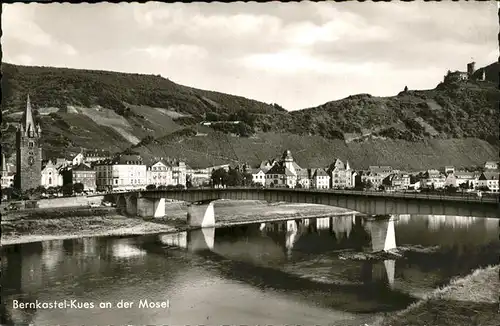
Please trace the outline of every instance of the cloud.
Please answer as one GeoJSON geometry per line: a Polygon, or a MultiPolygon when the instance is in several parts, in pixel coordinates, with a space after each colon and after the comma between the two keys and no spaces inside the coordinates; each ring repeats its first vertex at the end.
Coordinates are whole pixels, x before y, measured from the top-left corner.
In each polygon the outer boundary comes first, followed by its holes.
{"type": "Polygon", "coordinates": [[[356,93],[371,93],[375,95],[395,95],[406,85],[411,88],[432,88],[440,81],[446,70],[463,69],[472,56],[480,67],[498,58],[498,24],[497,9],[493,2],[387,3],[330,2],[270,3],[173,3],[148,2],[143,4],[136,3],[62,4],[5,4],[2,18],[4,59],[17,64],[47,65],[155,74],[160,74],[185,85],[241,95],[267,102],[277,102],[285,107],[294,109],[312,106],[356,93]]]}

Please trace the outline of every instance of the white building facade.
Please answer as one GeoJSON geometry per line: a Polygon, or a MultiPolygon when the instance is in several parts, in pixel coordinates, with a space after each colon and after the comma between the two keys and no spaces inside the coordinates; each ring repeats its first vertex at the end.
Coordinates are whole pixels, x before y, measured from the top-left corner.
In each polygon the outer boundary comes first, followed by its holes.
{"type": "Polygon", "coordinates": [[[58,167],[52,161],[48,161],[41,171],[41,186],[46,187],[44,188],[62,186],[63,184],[63,176],[62,176],[58,167]]]}
{"type": "Polygon", "coordinates": [[[163,186],[174,185],[173,180],[172,166],[161,160],[148,167],[147,168],[147,185],[163,186]]]}
{"type": "Polygon", "coordinates": [[[350,167],[349,162],[344,163],[340,159],[336,159],[330,166],[327,171],[330,176],[331,183],[330,186],[333,189],[337,189],[354,188],[354,178],[352,172],[353,172],[350,167]]]}
{"type": "Polygon", "coordinates": [[[97,189],[100,190],[115,190],[119,191],[124,190],[136,190],[145,188],[147,184],[147,168],[140,156],[136,155],[123,155],[113,160],[101,162],[95,165],[97,189]]]}

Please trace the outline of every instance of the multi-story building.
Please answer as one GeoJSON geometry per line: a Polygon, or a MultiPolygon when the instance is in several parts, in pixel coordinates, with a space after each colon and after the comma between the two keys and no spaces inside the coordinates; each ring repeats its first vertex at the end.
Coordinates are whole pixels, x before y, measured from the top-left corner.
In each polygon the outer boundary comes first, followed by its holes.
{"type": "Polygon", "coordinates": [[[392,173],[398,173],[389,166],[370,166],[368,171],[364,171],[360,176],[360,180],[364,183],[370,183],[374,189],[378,189],[383,184],[383,180],[387,177],[392,173]]]}
{"type": "Polygon", "coordinates": [[[82,183],[84,187],[84,191],[89,192],[94,192],[96,189],[96,171],[88,165],[84,164],[80,164],[73,167],[71,175],[72,177],[72,183],[74,184],[78,183],[82,183]]]}
{"type": "Polygon", "coordinates": [[[290,150],[285,150],[280,160],[273,160],[266,162],[265,161],[261,163],[261,168],[271,168],[266,173],[266,186],[281,187],[288,186],[286,187],[295,188],[299,183],[304,188],[309,188],[310,177],[307,169],[304,169],[295,162],[290,150]]]}
{"type": "Polygon", "coordinates": [[[142,159],[139,155],[120,155],[111,160],[98,162],[95,166],[97,185],[97,190],[132,190],[145,188],[147,184],[147,168],[142,159]]]}
{"type": "Polygon", "coordinates": [[[266,172],[269,170],[267,169],[258,168],[252,170],[252,181],[257,184],[260,184],[264,186],[266,185],[266,172]]]}
{"type": "Polygon", "coordinates": [[[185,162],[181,161],[176,161],[172,163],[172,180],[174,185],[179,185],[186,186],[186,177],[187,167],[185,162]]]}
{"type": "Polygon", "coordinates": [[[310,175],[311,183],[310,181],[311,188],[318,189],[329,189],[330,187],[330,178],[329,174],[323,169],[321,168],[317,168],[315,169],[310,169],[310,175]]]}
{"type": "Polygon", "coordinates": [[[2,170],[1,181],[1,188],[6,188],[11,187],[13,186],[14,178],[14,173],[10,171],[7,163],[5,157],[5,156],[2,152],[2,161],[1,166],[2,170]]]}
{"type": "Polygon", "coordinates": [[[58,166],[55,164],[50,160],[45,164],[41,172],[41,179],[40,183],[44,188],[62,186],[63,184],[63,176],[61,172],[61,170],[62,166],[58,166]]]}
{"type": "Polygon", "coordinates": [[[311,187],[311,180],[310,175],[308,169],[302,169],[297,172],[297,185],[300,185],[301,188],[307,189],[311,187]]]}
{"type": "Polygon", "coordinates": [[[473,172],[457,171],[456,172],[450,173],[446,175],[445,183],[444,186],[460,187],[463,184],[467,184],[468,188],[473,189],[476,187],[478,179],[478,174],[473,172]]]}
{"type": "Polygon", "coordinates": [[[450,173],[454,173],[455,171],[455,170],[454,166],[446,166],[445,165],[444,170],[445,175],[448,175],[450,173]]]}
{"type": "Polygon", "coordinates": [[[84,163],[84,155],[81,151],[80,153],[72,155],[67,161],[67,164],[73,166],[77,166],[83,163],[84,163]]]}
{"type": "Polygon", "coordinates": [[[275,164],[266,174],[266,187],[282,187],[295,188],[297,180],[296,174],[291,171],[285,165],[279,164],[275,164]]]}
{"type": "Polygon", "coordinates": [[[172,166],[167,162],[162,159],[152,165],[147,168],[147,184],[150,185],[163,186],[174,185],[173,181],[172,166]]]}
{"type": "Polygon", "coordinates": [[[484,169],[487,170],[498,170],[498,162],[492,161],[487,161],[486,163],[485,161],[484,169]]]}
{"type": "Polygon", "coordinates": [[[343,163],[340,159],[336,159],[329,167],[327,171],[330,177],[330,187],[333,189],[339,189],[350,188],[354,187],[355,182],[352,171],[350,167],[349,162],[343,163]]]}
{"type": "Polygon", "coordinates": [[[489,191],[492,192],[499,192],[499,173],[497,172],[489,172],[488,171],[481,173],[481,174],[478,179],[477,185],[478,189],[485,188],[483,187],[488,187],[489,191]]]}
{"type": "Polygon", "coordinates": [[[112,158],[109,151],[101,150],[90,150],[88,151],[84,151],[84,158],[85,162],[97,162],[111,159],[112,158]]]}
{"type": "Polygon", "coordinates": [[[410,178],[409,174],[403,173],[393,173],[395,174],[391,174],[385,178],[384,177],[383,184],[387,190],[404,190],[409,189],[410,185],[410,178]]]}
{"type": "Polygon", "coordinates": [[[444,188],[446,179],[445,175],[438,171],[439,170],[430,169],[432,170],[427,170],[424,174],[422,179],[421,180],[421,188],[432,188],[437,189],[444,188]]]}

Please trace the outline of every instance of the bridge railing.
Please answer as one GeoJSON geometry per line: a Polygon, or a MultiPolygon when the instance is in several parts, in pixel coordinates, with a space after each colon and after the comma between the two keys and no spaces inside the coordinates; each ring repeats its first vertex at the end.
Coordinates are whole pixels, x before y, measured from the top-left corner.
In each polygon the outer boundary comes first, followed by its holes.
{"type": "Polygon", "coordinates": [[[421,193],[407,192],[392,192],[372,191],[348,190],[326,189],[287,188],[275,188],[253,187],[228,187],[224,188],[196,187],[198,188],[160,190],[156,189],[152,190],[143,190],[131,191],[134,192],[179,192],[202,191],[206,190],[223,192],[229,190],[246,190],[244,191],[252,190],[280,192],[282,191],[293,192],[326,193],[345,195],[369,196],[380,197],[407,198],[412,199],[425,199],[469,202],[484,203],[499,203],[499,196],[489,197],[482,196],[478,197],[476,193],[444,194],[421,193]]]}

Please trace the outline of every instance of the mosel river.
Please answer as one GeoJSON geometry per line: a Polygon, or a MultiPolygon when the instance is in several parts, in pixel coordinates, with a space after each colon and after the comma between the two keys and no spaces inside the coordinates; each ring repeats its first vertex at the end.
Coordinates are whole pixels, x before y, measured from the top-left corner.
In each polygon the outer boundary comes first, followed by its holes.
{"type": "Polygon", "coordinates": [[[2,310],[2,324],[69,325],[123,325],[127,324],[154,325],[257,325],[363,325],[384,314],[401,310],[434,289],[447,283],[454,277],[465,275],[475,268],[498,263],[499,247],[499,220],[493,219],[445,216],[400,216],[394,221],[365,221],[361,217],[348,215],[329,218],[290,221],[168,234],[127,237],[111,237],[59,240],[2,247],[2,310]],[[343,253],[375,250],[393,241],[400,248],[417,247],[423,250],[407,252],[403,260],[355,261],[341,258],[343,253]]]}

